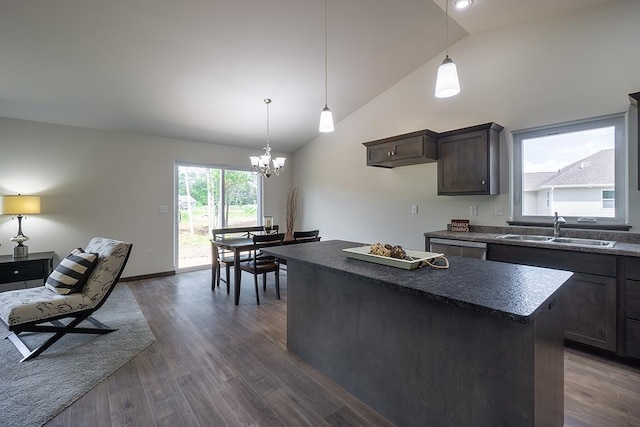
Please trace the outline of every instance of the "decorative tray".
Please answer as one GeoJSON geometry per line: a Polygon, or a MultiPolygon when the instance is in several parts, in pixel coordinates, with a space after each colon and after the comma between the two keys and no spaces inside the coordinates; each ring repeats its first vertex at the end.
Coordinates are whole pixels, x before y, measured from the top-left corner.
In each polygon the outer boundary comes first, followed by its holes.
{"type": "Polygon", "coordinates": [[[407,257],[404,259],[394,258],[370,254],[371,245],[366,245],[366,246],[342,249],[346,253],[347,257],[375,263],[409,270],[418,268],[424,261],[442,256],[440,253],[427,252],[414,250],[405,250],[407,257]]]}

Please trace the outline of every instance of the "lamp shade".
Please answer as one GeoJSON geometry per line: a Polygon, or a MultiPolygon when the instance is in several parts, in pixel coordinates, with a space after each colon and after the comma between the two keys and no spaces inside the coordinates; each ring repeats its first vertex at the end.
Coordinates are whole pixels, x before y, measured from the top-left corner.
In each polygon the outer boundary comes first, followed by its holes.
{"type": "Polygon", "coordinates": [[[3,196],[0,202],[0,213],[8,215],[15,215],[38,214],[41,212],[40,196],[33,196],[14,195],[10,196],[3,196]]]}
{"type": "Polygon", "coordinates": [[[447,56],[438,69],[437,74],[435,93],[435,96],[439,98],[445,98],[453,96],[460,92],[460,88],[457,71],[457,68],[454,62],[447,56]]]}
{"type": "Polygon", "coordinates": [[[334,131],[334,126],[332,113],[326,104],[323,110],[322,109],[319,126],[319,131],[325,133],[334,131]]]}

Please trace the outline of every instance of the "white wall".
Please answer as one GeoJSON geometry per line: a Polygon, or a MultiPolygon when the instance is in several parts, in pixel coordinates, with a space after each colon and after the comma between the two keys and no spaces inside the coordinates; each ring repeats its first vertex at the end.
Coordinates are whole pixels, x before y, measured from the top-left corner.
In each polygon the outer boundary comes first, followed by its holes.
{"type": "MultiPolygon", "coordinates": [[[[546,21],[468,36],[450,48],[450,55],[458,67],[462,89],[458,96],[439,100],[433,96],[436,70],[445,54],[432,60],[338,124],[334,133],[322,135],[294,154],[294,183],[300,187],[302,220],[300,228],[320,228],[323,240],[336,238],[367,242],[381,241],[400,244],[413,248],[423,248],[423,232],[444,229],[451,218],[469,218],[472,224],[505,226],[509,213],[509,151],[510,131],[625,111],[629,108],[628,94],[640,91],[640,57],[637,43],[640,38],[640,1],[628,0],[546,21]],[[439,132],[492,121],[505,126],[501,139],[501,194],[497,196],[437,196],[437,164],[418,165],[387,170],[365,166],[365,149],[362,142],[427,128],[439,132]],[[504,206],[504,216],[494,216],[495,205],[504,206]],[[478,205],[478,216],[469,216],[470,205],[478,205]],[[419,215],[411,215],[411,205],[419,205],[419,215]]],[[[637,189],[636,139],[629,148],[630,224],[640,230],[640,200],[637,189]]]]}
{"type": "MultiPolygon", "coordinates": [[[[123,277],[128,277],[170,271],[174,271],[174,165],[176,161],[225,166],[248,167],[248,156],[258,151],[211,144],[94,130],[11,119],[0,118],[0,194],[29,194],[42,196],[42,214],[29,216],[23,223],[23,232],[32,239],[27,242],[30,252],[54,250],[59,259],[67,255],[73,248],[85,245],[92,236],[101,236],[133,242],[133,251],[123,277]],[[160,205],[169,206],[169,214],[159,214],[160,205]],[[148,250],[156,251],[156,259],[147,259],[148,250]]],[[[266,181],[264,192],[265,212],[273,215],[276,222],[284,225],[286,196],[290,182],[290,174],[266,181]]],[[[0,254],[11,254],[14,244],[8,240],[17,233],[17,222],[8,216],[0,216],[0,254]]]]}

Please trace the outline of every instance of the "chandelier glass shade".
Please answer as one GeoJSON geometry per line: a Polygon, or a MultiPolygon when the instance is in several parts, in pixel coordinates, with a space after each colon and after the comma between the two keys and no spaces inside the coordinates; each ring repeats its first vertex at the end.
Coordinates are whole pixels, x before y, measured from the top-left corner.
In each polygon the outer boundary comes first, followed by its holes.
{"type": "Polygon", "coordinates": [[[264,102],[266,104],[267,112],[267,131],[266,146],[263,148],[264,152],[261,156],[250,156],[250,160],[253,174],[268,178],[273,175],[278,176],[282,175],[284,172],[284,167],[286,159],[285,157],[278,157],[272,158],[271,153],[271,148],[269,142],[269,104],[272,102],[271,99],[265,99],[264,102]]]}

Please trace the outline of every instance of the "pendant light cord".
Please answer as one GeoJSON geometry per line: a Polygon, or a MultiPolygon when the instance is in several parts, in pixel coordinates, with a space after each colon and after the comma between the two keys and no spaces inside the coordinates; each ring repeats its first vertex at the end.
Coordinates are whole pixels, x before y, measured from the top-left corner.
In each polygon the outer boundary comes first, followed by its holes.
{"type": "Polygon", "coordinates": [[[448,17],[448,8],[449,0],[446,0],[445,9],[445,29],[446,27],[445,36],[445,54],[447,58],[448,56],[448,34],[449,30],[448,17]]]}
{"type": "Polygon", "coordinates": [[[325,0],[324,4],[325,8],[324,13],[324,31],[325,41],[324,39],[325,49],[325,108],[328,103],[328,49],[327,44],[328,46],[327,27],[327,0],[325,0]]]}

